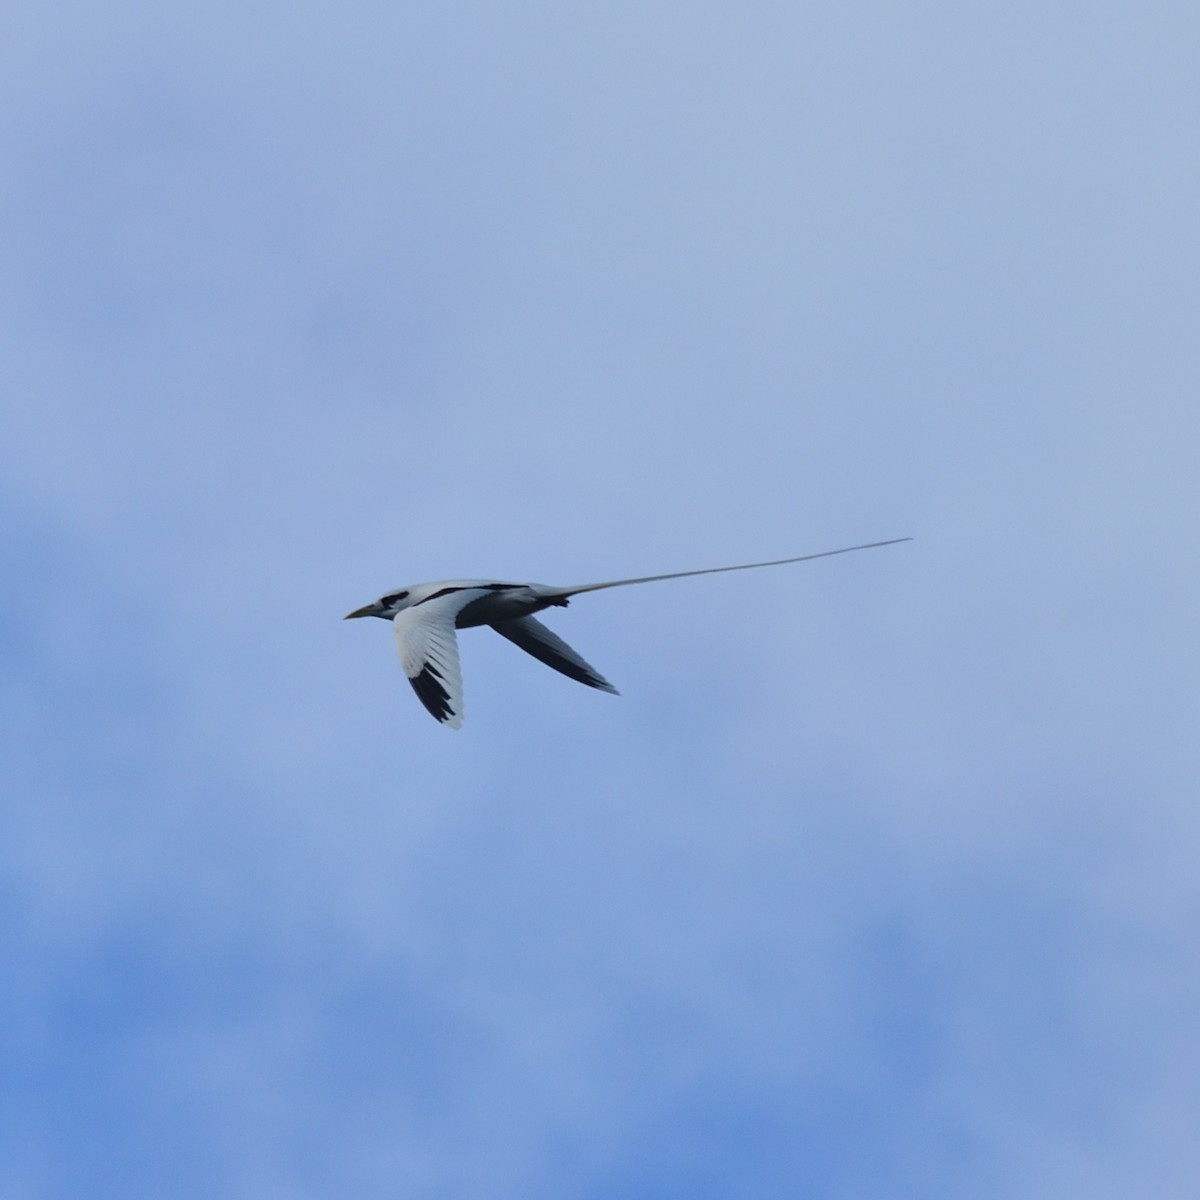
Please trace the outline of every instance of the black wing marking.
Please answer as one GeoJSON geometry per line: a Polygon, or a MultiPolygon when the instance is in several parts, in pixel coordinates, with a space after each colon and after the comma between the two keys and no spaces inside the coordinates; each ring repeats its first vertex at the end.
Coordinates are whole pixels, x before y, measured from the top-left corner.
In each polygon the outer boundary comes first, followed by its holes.
{"type": "Polygon", "coordinates": [[[451,704],[451,698],[435,668],[428,662],[416,677],[410,678],[410,682],[418,698],[427,710],[440,722],[444,723],[452,719],[454,714],[451,704]]]}
{"type": "Polygon", "coordinates": [[[570,678],[593,688],[617,694],[615,687],[560,638],[535,618],[526,617],[491,624],[494,630],[540,661],[570,678]]]}

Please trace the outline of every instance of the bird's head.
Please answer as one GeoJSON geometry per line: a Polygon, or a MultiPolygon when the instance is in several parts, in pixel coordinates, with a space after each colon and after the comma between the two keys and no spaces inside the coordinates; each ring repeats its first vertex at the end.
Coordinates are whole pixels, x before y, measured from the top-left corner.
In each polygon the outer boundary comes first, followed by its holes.
{"type": "Polygon", "coordinates": [[[390,620],[410,605],[410,594],[408,590],[398,590],[386,594],[372,602],[347,614],[344,619],[348,619],[372,616],[390,620]]]}

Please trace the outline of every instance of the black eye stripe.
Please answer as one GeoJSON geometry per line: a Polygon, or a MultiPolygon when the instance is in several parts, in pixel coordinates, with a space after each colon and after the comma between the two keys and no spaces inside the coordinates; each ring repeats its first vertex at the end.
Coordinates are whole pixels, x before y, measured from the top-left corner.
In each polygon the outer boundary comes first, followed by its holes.
{"type": "Polygon", "coordinates": [[[407,598],[408,594],[408,590],[405,590],[382,597],[379,603],[385,607],[389,607],[407,598]]]}

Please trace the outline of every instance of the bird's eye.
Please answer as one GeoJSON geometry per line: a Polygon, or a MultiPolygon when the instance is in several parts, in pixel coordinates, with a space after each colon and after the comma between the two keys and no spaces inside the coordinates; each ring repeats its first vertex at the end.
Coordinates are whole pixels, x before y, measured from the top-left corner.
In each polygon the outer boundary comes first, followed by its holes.
{"type": "Polygon", "coordinates": [[[384,607],[391,607],[408,597],[409,591],[405,590],[382,597],[380,603],[384,607]]]}

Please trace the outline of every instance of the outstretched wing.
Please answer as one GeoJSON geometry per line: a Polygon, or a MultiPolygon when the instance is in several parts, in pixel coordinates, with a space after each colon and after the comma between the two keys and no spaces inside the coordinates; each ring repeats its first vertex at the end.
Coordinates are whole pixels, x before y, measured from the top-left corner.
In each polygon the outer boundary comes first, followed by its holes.
{"type": "Polygon", "coordinates": [[[462,588],[432,597],[400,612],[392,619],[393,632],[400,661],[419,700],[438,721],[452,728],[460,727],[463,713],[462,683],[454,621],[461,609],[480,595],[478,588],[462,588]]]}
{"type": "Polygon", "coordinates": [[[491,623],[494,630],[540,661],[572,679],[594,688],[616,694],[618,690],[568,645],[547,627],[532,617],[527,616],[518,619],[491,623]]]}

